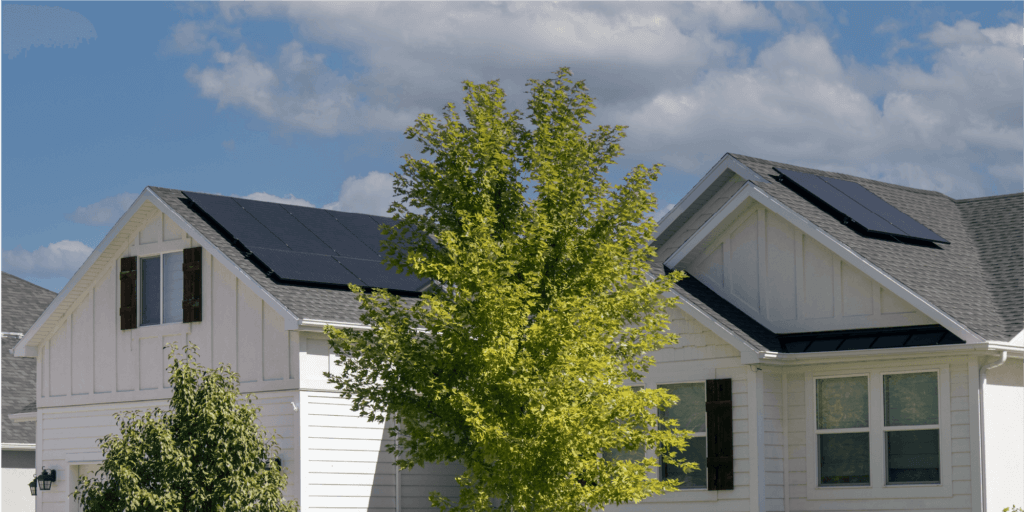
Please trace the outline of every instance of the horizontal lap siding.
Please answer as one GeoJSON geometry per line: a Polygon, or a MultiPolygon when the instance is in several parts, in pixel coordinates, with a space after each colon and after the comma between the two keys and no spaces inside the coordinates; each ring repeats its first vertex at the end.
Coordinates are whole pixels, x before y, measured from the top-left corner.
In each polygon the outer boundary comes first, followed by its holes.
{"type": "Polygon", "coordinates": [[[696,510],[711,512],[750,511],[749,493],[751,477],[749,428],[751,424],[749,409],[748,385],[749,367],[740,363],[738,351],[681,310],[671,310],[671,331],[678,336],[678,343],[653,353],[657,363],[649,372],[644,384],[648,387],[679,382],[702,382],[709,379],[732,379],[734,482],[734,489],[725,491],[689,490],[671,492],[661,496],[653,496],[639,503],[608,506],[607,510],[619,512],[677,512],[681,510],[696,510]]]}
{"type": "MultiPolygon", "coordinates": [[[[82,461],[98,461],[102,453],[98,446],[98,440],[105,435],[119,433],[113,413],[135,410],[149,411],[160,405],[167,406],[165,401],[148,401],[103,405],[91,405],[41,410],[42,420],[39,429],[43,442],[38,444],[37,461],[38,467],[56,468],[58,478],[51,491],[41,492],[42,510],[69,511],[68,496],[75,484],[69,481],[70,465],[75,465],[82,461]]],[[[295,393],[291,392],[261,393],[253,404],[261,408],[259,420],[269,435],[276,434],[283,466],[289,475],[289,484],[284,495],[289,499],[296,499],[297,478],[289,469],[295,467],[294,432],[295,422],[291,402],[296,400],[295,393]]]]}
{"type": "MultiPolygon", "coordinates": [[[[950,436],[952,474],[940,476],[944,481],[951,480],[953,496],[948,498],[872,498],[870,489],[864,489],[863,498],[844,500],[808,500],[807,486],[815,483],[808,481],[808,465],[817,463],[808,459],[807,441],[812,438],[806,433],[807,417],[813,396],[806,396],[805,387],[806,379],[811,378],[811,373],[789,372],[787,376],[788,384],[789,465],[788,484],[791,511],[807,512],[818,511],[854,511],[893,512],[913,510],[918,511],[971,511],[971,453],[967,363],[962,360],[933,358],[907,361],[908,366],[949,364],[950,373],[950,430],[941,434],[950,436]]],[[[864,363],[861,370],[873,370],[878,363],[864,363]]],[[[873,450],[870,457],[879,457],[884,455],[873,450]]],[[[853,374],[860,370],[852,369],[853,374]]]]}

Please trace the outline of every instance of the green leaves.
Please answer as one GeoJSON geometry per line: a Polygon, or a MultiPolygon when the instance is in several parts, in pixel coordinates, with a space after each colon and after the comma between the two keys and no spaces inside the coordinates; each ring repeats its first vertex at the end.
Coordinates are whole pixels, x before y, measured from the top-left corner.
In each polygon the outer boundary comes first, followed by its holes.
{"type": "Polygon", "coordinates": [[[449,103],[440,119],[424,114],[406,132],[432,160],[407,157],[394,182],[400,201],[391,205],[397,224],[384,228],[389,265],[437,283],[417,301],[356,289],[368,331],[326,329],[342,366],[330,379],[359,413],[373,420],[396,419],[396,442],[390,447],[402,468],[429,462],[461,462],[467,469],[458,479],[461,490],[457,502],[435,494],[431,499],[438,509],[455,511],[584,511],[640,499],[674,489],[678,482],[651,478],[655,457],[636,461],[602,457],[602,452],[649,449],[667,458],[686,447],[686,433],[655,412],[674,403],[675,398],[661,389],[631,389],[655,361],[647,354],[674,342],[665,312],[673,300],[662,296],[681,275],[649,276],[655,200],[649,190],[660,168],[635,167],[620,184],[610,184],[604,177],[621,152],[626,127],[601,126],[586,132],[594,106],[582,81],[574,82],[566,67],[549,80],[530,80],[529,114],[505,110],[505,94],[496,82],[466,83],[462,115],[449,103]]]}
{"type": "Polygon", "coordinates": [[[282,494],[287,476],[274,465],[267,469],[267,462],[276,457],[277,445],[274,437],[268,437],[257,422],[259,408],[252,406],[252,395],[239,396],[238,376],[225,365],[212,370],[195,363],[196,346],[190,343],[184,350],[184,359],[178,357],[178,347],[174,346],[171,354],[170,377],[173,393],[168,409],[114,413],[120,434],[106,435],[99,443],[104,455],[104,462],[95,475],[81,476],[73,494],[86,512],[186,511],[209,512],[245,511],[278,512],[297,510],[297,503],[283,501],[282,494]]]}

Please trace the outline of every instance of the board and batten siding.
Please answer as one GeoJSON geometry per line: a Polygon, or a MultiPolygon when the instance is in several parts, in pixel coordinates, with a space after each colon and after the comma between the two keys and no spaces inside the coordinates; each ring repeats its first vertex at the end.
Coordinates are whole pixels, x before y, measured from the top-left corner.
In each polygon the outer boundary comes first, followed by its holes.
{"type": "MultiPolygon", "coordinates": [[[[37,430],[37,439],[44,439],[37,446],[36,465],[57,470],[57,480],[50,491],[37,491],[37,510],[44,512],[67,512],[74,510],[69,495],[74,489],[75,483],[72,479],[76,467],[97,464],[102,461],[102,454],[97,441],[107,434],[118,434],[114,413],[135,410],[150,410],[157,407],[166,408],[167,404],[165,400],[146,401],[88,405],[40,409],[37,430]]],[[[289,483],[284,496],[289,499],[296,499],[298,478],[293,469],[296,458],[295,440],[296,414],[291,404],[298,400],[297,391],[260,392],[253,404],[260,408],[259,423],[270,434],[276,434],[283,466],[289,477],[289,483]]]]}
{"type": "MultiPolygon", "coordinates": [[[[211,368],[225,362],[239,374],[243,392],[297,388],[297,343],[291,343],[282,317],[205,250],[202,257],[203,321],[146,326],[125,330],[119,328],[119,260],[108,264],[96,281],[70,308],[53,334],[40,348],[37,360],[39,408],[76,405],[147,400],[171,396],[166,371],[170,344],[182,347],[188,342],[196,343],[200,363],[211,368]]],[[[150,256],[197,246],[174,223],[157,211],[145,226],[121,251],[122,256],[150,256]]]]}
{"type": "MultiPolygon", "coordinates": [[[[672,308],[669,312],[671,320],[670,331],[678,337],[678,342],[653,353],[656,363],[643,383],[648,389],[667,384],[705,381],[709,379],[732,379],[734,482],[734,489],[717,491],[699,490],[681,490],[651,497],[637,504],[625,504],[606,508],[618,512],[666,512],[682,510],[698,510],[710,512],[747,512],[751,510],[751,484],[758,485],[751,478],[751,456],[756,456],[756,448],[751,449],[751,443],[756,444],[756,416],[751,416],[751,403],[749,386],[756,377],[750,366],[740,363],[740,355],[738,351],[689,315],[678,308],[672,308]]],[[[655,456],[652,450],[647,456],[655,456]]]]}
{"type": "Polygon", "coordinates": [[[772,331],[778,333],[807,332],[933,324],[935,322],[784,219],[750,199],[685,258],[679,266],[772,331]]]}
{"type": "Polygon", "coordinates": [[[393,455],[387,452],[386,445],[393,441],[387,434],[387,425],[368,421],[352,408],[351,401],[343,399],[323,374],[337,372],[336,359],[323,334],[303,332],[300,344],[302,387],[300,392],[301,430],[304,434],[300,444],[304,476],[301,493],[303,510],[327,510],[369,512],[427,512],[433,510],[427,497],[435,491],[452,498],[457,498],[458,488],[454,478],[463,471],[459,464],[445,465],[433,464],[397,472],[393,455]]]}

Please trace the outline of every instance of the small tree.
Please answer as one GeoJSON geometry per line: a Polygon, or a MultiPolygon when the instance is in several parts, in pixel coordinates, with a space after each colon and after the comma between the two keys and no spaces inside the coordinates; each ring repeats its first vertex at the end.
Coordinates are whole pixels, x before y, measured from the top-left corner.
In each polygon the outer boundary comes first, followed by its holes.
{"type": "Polygon", "coordinates": [[[530,80],[529,127],[518,111],[506,111],[504,91],[496,83],[464,83],[466,125],[450,103],[440,120],[424,113],[405,134],[421,143],[432,161],[405,156],[402,172],[395,175],[395,225],[385,229],[389,265],[439,284],[415,302],[378,290],[368,294],[355,287],[368,331],[326,329],[342,368],[331,380],[358,412],[377,422],[394,417],[396,442],[389,447],[402,468],[434,462],[465,464],[457,504],[433,492],[431,502],[441,510],[583,511],[640,499],[677,488],[677,480],[659,480],[652,471],[658,460],[601,455],[653,449],[668,462],[691,469],[696,466],[674,457],[686,447],[686,433],[655,412],[677,401],[663,389],[632,389],[627,381],[640,381],[653,362],[650,352],[674,342],[665,310],[673,300],[662,296],[681,275],[651,277],[654,196],[648,190],[659,168],[635,167],[621,185],[611,186],[603,175],[619,155],[625,127],[600,126],[588,134],[584,129],[594,105],[582,81],[574,83],[565,67],[552,80],[530,80]]]}
{"type": "Polygon", "coordinates": [[[105,459],[96,474],[81,477],[73,494],[86,512],[160,511],[201,512],[243,511],[278,512],[298,510],[295,502],[285,502],[282,497],[287,477],[273,460],[277,451],[275,436],[268,436],[257,423],[259,408],[252,405],[253,395],[239,396],[238,375],[225,364],[210,370],[195,362],[196,346],[190,342],[184,351],[185,359],[179,359],[176,344],[170,355],[170,382],[174,390],[168,410],[132,411],[114,414],[121,434],[110,434],[99,440],[105,459]]]}

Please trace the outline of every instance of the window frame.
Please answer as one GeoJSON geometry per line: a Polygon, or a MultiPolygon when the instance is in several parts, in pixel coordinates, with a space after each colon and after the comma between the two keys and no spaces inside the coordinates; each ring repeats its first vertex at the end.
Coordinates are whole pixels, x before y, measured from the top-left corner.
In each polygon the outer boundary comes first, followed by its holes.
{"type": "MultiPolygon", "coordinates": [[[[952,457],[950,417],[950,373],[948,364],[913,365],[902,365],[897,361],[865,370],[862,365],[809,372],[805,379],[806,437],[807,500],[852,500],[875,499],[933,498],[952,497],[952,457]],[[938,386],[940,483],[887,483],[887,454],[885,432],[892,430],[908,430],[908,427],[884,427],[884,398],[883,375],[934,372],[938,374],[938,386]],[[817,418],[816,382],[822,378],[852,377],[868,375],[868,415],[870,484],[853,486],[821,485],[819,478],[819,460],[817,418]]],[[[909,430],[928,429],[921,426],[911,426],[909,430]]],[[[848,429],[825,429],[841,432],[848,429]]]]}
{"type": "Polygon", "coordinates": [[[178,253],[183,254],[185,249],[190,247],[179,248],[137,255],[135,256],[136,260],[136,329],[155,329],[164,326],[182,325],[185,324],[184,319],[174,322],[165,322],[164,319],[164,266],[165,256],[169,254],[178,253]],[[153,324],[142,324],[143,309],[142,305],[143,297],[143,270],[142,259],[158,258],[159,263],[159,268],[158,275],[160,284],[159,289],[159,297],[160,303],[158,307],[160,322],[153,324]]]}
{"type": "MultiPolygon", "coordinates": [[[[813,412],[814,410],[813,422],[815,430],[814,435],[814,443],[816,453],[820,448],[820,436],[831,434],[869,433],[869,460],[874,460],[870,458],[871,450],[871,426],[873,414],[871,403],[872,378],[870,373],[862,372],[849,374],[816,376],[812,379],[814,394],[810,396],[814,403],[813,412]],[[857,427],[826,429],[819,428],[817,424],[817,382],[820,380],[858,377],[866,377],[868,404],[868,425],[864,427],[857,427]]],[[[817,487],[830,489],[839,488],[859,488],[870,487],[872,483],[862,484],[822,484],[817,474],[821,464],[819,457],[815,457],[813,461],[816,477],[814,481],[817,487]]],[[[869,464],[869,477],[873,475],[874,471],[873,465],[869,464]]]]}
{"type": "MultiPolygon", "coordinates": [[[[704,389],[704,403],[707,404],[707,379],[702,380],[661,382],[652,385],[654,389],[664,386],[668,386],[682,384],[701,384],[704,389]]],[[[691,492],[695,491],[712,492],[719,492],[707,490],[707,478],[705,475],[705,488],[693,487],[680,487],[675,492],[691,492]]],[[[658,480],[665,480],[664,471],[664,464],[661,457],[653,457],[658,460],[658,464],[656,468],[658,480]]],[[[705,428],[704,432],[694,432],[691,438],[707,438],[707,412],[705,407],[704,417],[705,416],[704,422],[705,428]]],[[[704,444],[705,450],[705,461],[707,457],[707,444],[706,440],[704,444]]],[[[705,462],[704,472],[707,473],[707,466],[705,462]]],[[[659,418],[661,417],[662,411],[658,410],[659,418]]]]}

